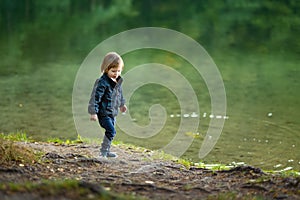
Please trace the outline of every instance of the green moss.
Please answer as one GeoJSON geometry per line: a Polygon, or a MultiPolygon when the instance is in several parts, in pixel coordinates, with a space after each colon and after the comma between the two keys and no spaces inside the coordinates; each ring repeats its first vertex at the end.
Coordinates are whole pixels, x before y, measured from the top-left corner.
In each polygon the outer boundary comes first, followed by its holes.
{"type": "Polygon", "coordinates": [[[295,170],[289,169],[291,170],[282,170],[278,171],[274,170],[269,170],[265,171],[265,172],[273,174],[277,174],[283,177],[300,177],[300,172],[295,170]]]}

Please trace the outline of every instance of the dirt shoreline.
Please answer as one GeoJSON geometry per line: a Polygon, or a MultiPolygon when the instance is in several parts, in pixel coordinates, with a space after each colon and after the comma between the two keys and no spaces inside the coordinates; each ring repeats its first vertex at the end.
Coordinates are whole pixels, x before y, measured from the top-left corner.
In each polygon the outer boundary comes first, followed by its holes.
{"type": "Polygon", "coordinates": [[[88,187],[90,192],[87,199],[93,199],[92,197],[105,191],[115,194],[126,194],[133,198],[158,199],[229,199],[300,199],[300,176],[292,176],[288,177],[277,174],[267,174],[260,169],[249,166],[240,166],[229,170],[215,171],[194,167],[187,168],[175,161],[157,158],[152,151],[148,150],[141,151],[130,147],[121,145],[113,146],[112,150],[118,154],[118,158],[114,159],[98,159],[99,145],[89,144],[64,145],[52,143],[47,143],[37,142],[33,143],[27,142],[21,142],[17,144],[31,148],[35,151],[41,151],[43,154],[41,162],[23,165],[21,164],[14,165],[0,166],[0,199],[23,199],[78,199],[78,197],[73,197],[64,193],[44,196],[42,191],[33,191],[28,190],[20,191],[11,191],[7,185],[11,183],[25,184],[29,182],[33,183],[42,184],[43,180],[51,180],[55,181],[68,179],[79,181],[81,187],[88,187]]]}

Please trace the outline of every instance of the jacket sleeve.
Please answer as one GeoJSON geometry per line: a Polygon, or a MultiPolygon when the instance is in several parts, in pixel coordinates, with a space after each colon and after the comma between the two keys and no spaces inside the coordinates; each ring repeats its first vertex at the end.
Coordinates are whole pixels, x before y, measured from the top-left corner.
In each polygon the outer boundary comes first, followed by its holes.
{"type": "Polygon", "coordinates": [[[88,106],[88,113],[91,114],[96,114],[95,107],[95,94],[99,79],[97,79],[94,84],[92,92],[90,98],[88,106]]]}
{"type": "Polygon", "coordinates": [[[123,94],[122,87],[120,87],[121,98],[121,102],[120,107],[125,105],[126,101],[123,96],[123,94]]]}
{"type": "Polygon", "coordinates": [[[88,109],[88,113],[91,114],[97,114],[99,110],[99,104],[106,88],[104,83],[99,79],[98,78],[95,82],[91,95],[89,102],[88,109]]]}

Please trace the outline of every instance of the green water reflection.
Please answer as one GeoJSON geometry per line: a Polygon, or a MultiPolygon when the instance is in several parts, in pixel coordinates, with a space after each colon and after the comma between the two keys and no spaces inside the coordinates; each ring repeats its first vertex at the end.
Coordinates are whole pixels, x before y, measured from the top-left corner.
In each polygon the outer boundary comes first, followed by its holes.
{"type": "MultiPolygon", "coordinates": [[[[200,106],[200,122],[199,131],[194,135],[187,134],[194,138],[194,142],[183,156],[196,162],[218,162],[226,164],[233,162],[244,162],[247,164],[274,170],[284,169],[286,167],[291,167],[298,170],[300,169],[300,156],[299,152],[300,140],[299,138],[300,134],[299,93],[295,91],[299,88],[299,83],[298,79],[300,71],[295,58],[285,59],[276,57],[252,55],[244,56],[237,53],[215,59],[223,78],[225,86],[227,98],[227,113],[228,119],[226,119],[222,134],[213,150],[203,159],[199,159],[198,154],[210,122],[210,104],[208,90],[205,91],[205,84],[197,74],[189,71],[185,68],[181,71],[182,60],[174,61],[172,56],[168,54],[163,57],[171,62],[174,67],[188,78],[193,86],[197,94],[200,106]],[[203,117],[204,112],[208,113],[203,117]]],[[[180,119],[175,117],[178,113],[183,115],[177,107],[178,103],[173,95],[165,89],[161,89],[157,86],[148,86],[140,88],[132,98],[130,102],[131,113],[137,124],[146,125],[148,122],[148,110],[152,104],[160,103],[165,107],[169,115],[166,125],[162,132],[151,138],[145,139],[139,139],[131,137],[124,133],[119,134],[118,139],[128,142],[152,148],[160,148],[167,144],[174,136],[180,123],[180,119]],[[156,93],[161,90],[160,94],[156,93]]],[[[130,55],[128,59],[130,62],[130,55]]]]}

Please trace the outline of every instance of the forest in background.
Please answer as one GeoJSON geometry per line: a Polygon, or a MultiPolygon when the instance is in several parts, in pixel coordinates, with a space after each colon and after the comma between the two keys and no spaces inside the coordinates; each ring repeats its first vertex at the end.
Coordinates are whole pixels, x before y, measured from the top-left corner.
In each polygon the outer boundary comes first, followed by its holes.
{"type": "Polygon", "coordinates": [[[27,0],[0,0],[0,55],[1,59],[0,68],[0,75],[4,76],[12,74],[31,72],[41,67],[46,63],[66,62],[79,64],[90,51],[103,40],[115,34],[132,28],[154,26],[177,30],[193,38],[206,48],[210,53],[217,52],[221,53],[229,50],[245,52],[254,52],[260,54],[280,54],[284,56],[300,54],[300,2],[296,0],[279,1],[267,0],[262,1],[258,0],[242,0],[238,1],[230,0],[204,1],[183,0],[179,1],[167,0],[84,0],[53,0],[49,1],[27,0]]]}

